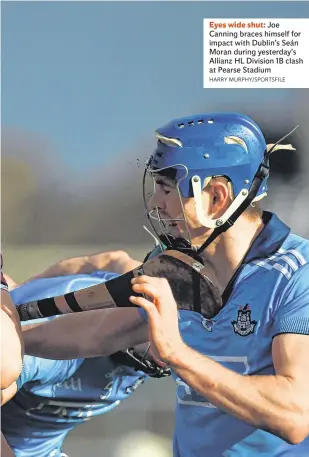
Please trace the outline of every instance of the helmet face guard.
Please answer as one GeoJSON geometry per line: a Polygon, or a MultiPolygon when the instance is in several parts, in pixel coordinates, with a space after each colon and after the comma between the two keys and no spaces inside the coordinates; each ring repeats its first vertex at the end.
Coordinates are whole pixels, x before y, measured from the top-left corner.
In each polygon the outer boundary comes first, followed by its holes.
{"type": "Polygon", "coordinates": [[[181,181],[187,178],[188,172],[187,167],[181,164],[177,164],[173,166],[169,166],[164,168],[151,168],[149,161],[145,168],[143,179],[143,198],[146,215],[154,233],[163,245],[169,248],[175,247],[175,242],[187,249],[192,249],[192,242],[189,228],[184,209],[182,196],[180,188],[181,181]],[[160,207],[155,204],[150,206],[150,202],[156,202],[156,196],[158,192],[158,181],[163,177],[171,179],[174,183],[176,192],[178,196],[180,207],[180,212],[179,216],[172,218],[166,217],[160,207]],[[185,238],[178,238],[173,236],[171,232],[171,227],[176,226],[179,222],[183,224],[185,228],[185,238]]]}

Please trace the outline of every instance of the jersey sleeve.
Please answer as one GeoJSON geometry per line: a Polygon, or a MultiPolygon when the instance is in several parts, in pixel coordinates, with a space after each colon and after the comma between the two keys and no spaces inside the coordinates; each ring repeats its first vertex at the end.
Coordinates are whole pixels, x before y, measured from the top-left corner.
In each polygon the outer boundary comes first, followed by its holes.
{"type": "Polygon", "coordinates": [[[74,374],[84,361],[84,359],[62,360],[43,359],[43,358],[25,355],[23,361],[22,371],[17,381],[18,390],[25,384],[29,382],[33,382],[38,385],[44,385],[42,384],[63,382],[74,374]]]}
{"type": "Polygon", "coordinates": [[[8,286],[3,274],[2,268],[3,264],[2,253],[1,255],[1,289],[8,290],[8,286]]]}
{"type": "Polygon", "coordinates": [[[274,317],[273,333],[273,337],[279,334],[287,333],[302,334],[309,335],[309,264],[305,264],[295,273],[287,285],[285,289],[274,317]]]}

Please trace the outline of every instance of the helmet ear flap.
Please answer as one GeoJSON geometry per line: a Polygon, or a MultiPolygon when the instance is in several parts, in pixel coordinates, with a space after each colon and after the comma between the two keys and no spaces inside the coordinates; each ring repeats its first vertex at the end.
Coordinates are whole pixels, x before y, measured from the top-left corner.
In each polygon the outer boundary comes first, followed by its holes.
{"type": "Polygon", "coordinates": [[[231,204],[225,212],[221,217],[216,219],[212,219],[205,215],[203,207],[202,196],[202,189],[200,176],[196,175],[192,177],[193,195],[195,200],[197,217],[200,223],[205,227],[215,229],[213,228],[219,227],[225,223],[234,212],[244,201],[247,197],[248,193],[247,189],[243,189],[232,202],[231,204]]]}

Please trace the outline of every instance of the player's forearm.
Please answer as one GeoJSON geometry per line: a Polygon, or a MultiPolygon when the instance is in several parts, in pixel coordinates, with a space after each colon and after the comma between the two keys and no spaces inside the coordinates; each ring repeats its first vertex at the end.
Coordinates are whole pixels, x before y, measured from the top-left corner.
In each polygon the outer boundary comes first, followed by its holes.
{"type": "Polygon", "coordinates": [[[207,357],[200,354],[185,345],[179,354],[172,356],[169,364],[190,387],[198,392],[215,406],[256,427],[263,429],[281,437],[286,441],[295,444],[305,438],[306,433],[309,429],[308,406],[305,397],[306,395],[299,386],[295,386],[292,380],[277,375],[259,376],[245,376],[234,372],[207,357]]]}
{"type": "Polygon", "coordinates": [[[86,274],[88,267],[88,256],[80,256],[78,257],[70,258],[62,260],[53,265],[49,267],[41,273],[27,279],[24,283],[26,283],[34,279],[51,277],[55,277],[69,275],[79,274],[85,272],[86,274]]]}
{"type": "Polygon", "coordinates": [[[101,344],[106,342],[101,336],[98,331],[98,325],[100,322],[100,311],[90,311],[81,313],[60,316],[54,320],[42,322],[36,325],[32,322],[28,325],[23,325],[23,332],[25,348],[25,353],[29,355],[50,359],[61,359],[66,360],[76,358],[90,357],[100,355],[105,355],[105,351],[109,349],[101,346],[101,344]],[[98,354],[99,350],[102,353],[98,354]]]}
{"type": "Polygon", "coordinates": [[[105,270],[121,274],[125,273],[132,270],[141,264],[142,262],[132,259],[125,251],[118,250],[114,251],[110,251],[88,255],[74,257],[62,260],[53,265],[41,273],[27,280],[26,283],[33,279],[48,277],[54,277],[67,275],[84,274],[89,274],[98,270],[105,270]]]}
{"type": "Polygon", "coordinates": [[[106,356],[118,351],[146,342],[148,338],[148,332],[147,327],[136,309],[111,309],[109,310],[102,310],[88,311],[81,313],[66,315],[48,322],[42,323],[36,326],[23,326],[25,346],[25,353],[31,355],[45,358],[56,359],[63,359],[84,358],[100,356],[106,356]]]}
{"type": "Polygon", "coordinates": [[[141,265],[142,263],[141,261],[131,258],[127,252],[122,250],[117,250],[94,254],[87,256],[85,265],[83,273],[90,273],[96,270],[105,270],[120,274],[126,273],[141,265]]]}

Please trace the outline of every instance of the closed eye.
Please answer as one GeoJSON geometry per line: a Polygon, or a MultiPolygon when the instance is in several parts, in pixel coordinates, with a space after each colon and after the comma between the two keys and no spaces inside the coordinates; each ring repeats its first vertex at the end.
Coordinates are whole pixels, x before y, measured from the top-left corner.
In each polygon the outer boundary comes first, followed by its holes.
{"type": "Polygon", "coordinates": [[[163,180],[162,179],[158,179],[157,181],[156,179],[156,184],[162,189],[165,195],[168,195],[174,187],[173,185],[173,187],[168,184],[163,180]]]}

